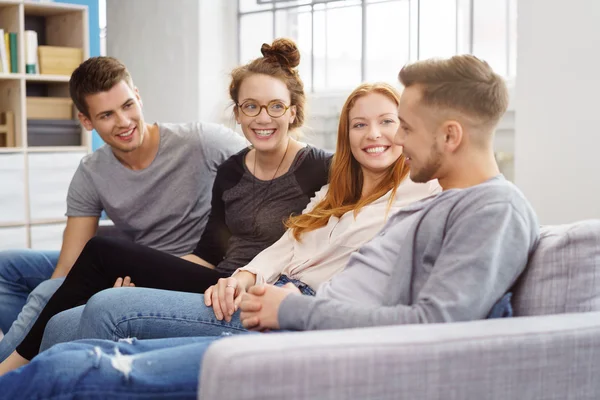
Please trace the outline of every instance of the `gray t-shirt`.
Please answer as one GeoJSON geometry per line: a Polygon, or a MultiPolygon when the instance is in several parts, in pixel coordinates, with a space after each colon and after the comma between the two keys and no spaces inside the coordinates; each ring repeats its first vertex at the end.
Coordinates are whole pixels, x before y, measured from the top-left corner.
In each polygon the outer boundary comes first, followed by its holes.
{"type": "Polygon", "coordinates": [[[281,305],[278,316],[281,329],[336,329],[386,325],[464,321],[484,318],[493,306],[512,285],[525,268],[529,256],[537,245],[539,230],[537,219],[529,203],[515,186],[499,176],[471,188],[448,190],[434,197],[413,204],[392,215],[380,233],[351,256],[345,270],[320,287],[316,297],[295,295],[287,297],[281,305]]]}
{"type": "Polygon", "coordinates": [[[210,209],[211,191],[217,168],[221,163],[247,145],[245,139],[233,131],[221,125],[206,123],[166,124],[160,123],[159,127],[160,139],[159,149],[153,162],[145,169],[136,171],[126,168],[115,157],[110,147],[106,145],[83,158],[71,182],[67,197],[67,217],[100,216],[103,209],[117,228],[137,243],[178,256],[191,253],[206,224],[210,209]]]}

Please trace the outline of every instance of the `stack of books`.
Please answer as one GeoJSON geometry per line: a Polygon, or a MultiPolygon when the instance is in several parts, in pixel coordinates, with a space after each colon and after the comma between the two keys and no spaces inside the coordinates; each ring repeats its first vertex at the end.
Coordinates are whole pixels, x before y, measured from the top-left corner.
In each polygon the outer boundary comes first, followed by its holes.
{"type": "Polygon", "coordinates": [[[4,32],[6,31],[0,27],[0,38],[4,39],[0,44],[0,73],[18,73],[18,52],[17,33],[13,32],[4,32]]]}

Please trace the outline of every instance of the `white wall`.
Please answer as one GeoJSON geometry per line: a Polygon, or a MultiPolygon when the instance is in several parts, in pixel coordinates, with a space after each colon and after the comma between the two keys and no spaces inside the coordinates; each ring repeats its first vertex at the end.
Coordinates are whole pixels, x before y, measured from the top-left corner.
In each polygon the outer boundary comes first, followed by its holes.
{"type": "Polygon", "coordinates": [[[235,2],[210,0],[107,0],[107,54],[122,60],[131,72],[134,82],[139,89],[144,103],[144,115],[149,122],[179,122],[199,120],[221,121],[227,104],[226,89],[228,82],[227,74],[234,64],[237,52],[235,38],[237,34],[231,27],[237,24],[235,2]]]}
{"type": "Polygon", "coordinates": [[[229,98],[228,89],[230,81],[230,72],[237,64],[237,1],[225,0],[200,0],[200,13],[201,19],[200,28],[199,63],[200,67],[199,90],[200,119],[208,121],[216,121],[223,122],[229,125],[233,123],[231,103],[229,98]]]}
{"type": "Polygon", "coordinates": [[[600,217],[600,186],[598,156],[600,148],[600,34],[598,23],[600,19],[600,1],[596,0],[520,0],[518,4],[518,58],[516,90],[516,111],[515,170],[516,182],[532,203],[543,224],[565,223],[582,219],[600,217]]]}

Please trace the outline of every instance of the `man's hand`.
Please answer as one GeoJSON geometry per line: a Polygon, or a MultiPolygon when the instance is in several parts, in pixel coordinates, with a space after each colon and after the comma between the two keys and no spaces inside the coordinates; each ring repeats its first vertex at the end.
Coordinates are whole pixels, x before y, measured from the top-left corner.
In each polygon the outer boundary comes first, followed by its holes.
{"type": "Polygon", "coordinates": [[[248,293],[244,294],[240,304],[241,314],[240,316],[242,324],[246,329],[253,330],[262,331],[270,329],[279,329],[278,316],[279,307],[285,298],[291,294],[301,294],[300,290],[292,283],[288,283],[283,287],[278,287],[271,285],[254,286],[249,289],[248,293]]]}
{"type": "Polygon", "coordinates": [[[126,287],[135,287],[135,285],[132,281],[131,283],[131,278],[128,276],[124,277],[126,278],[118,278],[115,283],[113,287],[115,288],[126,287]]]}

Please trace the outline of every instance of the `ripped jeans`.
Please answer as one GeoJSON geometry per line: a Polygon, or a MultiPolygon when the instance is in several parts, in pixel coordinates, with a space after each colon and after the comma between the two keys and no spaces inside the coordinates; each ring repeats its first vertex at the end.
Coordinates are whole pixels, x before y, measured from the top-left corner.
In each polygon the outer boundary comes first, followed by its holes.
{"type": "Polygon", "coordinates": [[[134,339],[124,339],[117,343],[103,340],[86,340],[60,344],[38,355],[27,365],[0,377],[0,399],[9,399],[13,400],[38,398],[59,400],[74,399],[129,399],[133,398],[154,399],[196,399],[203,355],[210,345],[221,337],[189,337],[138,341],[134,339]]]}
{"type": "MultiPolygon", "coordinates": [[[[175,337],[208,336],[230,335],[247,332],[239,318],[239,311],[234,314],[230,322],[216,320],[212,307],[204,306],[204,296],[199,294],[143,288],[127,288],[107,289],[93,296],[84,307],[79,307],[59,313],[51,319],[47,326],[40,350],[43,351],[58,343],[81,339],[104,339],[116,341],[124,338],[135,337],[139,339],[155,339],[175,337]],[[78,330],[72,328],[79,326],[78,330]]],[[[274,285],[282,286],[289,282],[294,283],[304,295],[314,296],[315,293],[311,287],[302,282],[282,275],[274,285]]]]}

